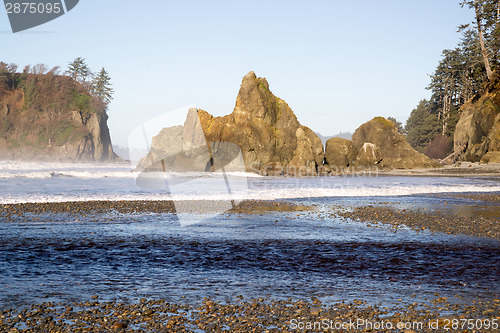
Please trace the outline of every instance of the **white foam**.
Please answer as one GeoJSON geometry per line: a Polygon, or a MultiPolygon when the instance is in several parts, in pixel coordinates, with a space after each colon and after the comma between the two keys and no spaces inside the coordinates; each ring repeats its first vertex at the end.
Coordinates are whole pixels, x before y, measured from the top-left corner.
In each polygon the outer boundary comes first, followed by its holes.
{"type": "Polygon", "coordinates": [[[117,169],[126,169],[130,170],[130,167],[118,164],[102,164],[80,163],[65,163],[43,162],[32,162],[10,161],[0,161],[0,171],[24,171],[45,170],[50,171],[71,169],[76,170],[83,169],[81,170],[117,169]]]}
{"type": "MultiPolygon", "coordinates": [[[[58,163],[34,162],[0,161],[0,179],[18,178],[37,179],[45,179],[55,177],[67,177],[87,179],[114,178],[134,178],[142,173],[132,171],[129,166],[113,164],[97,164],[75,163],[58,163]]],[[[262,176],[256,174],[244,172],[224,172],[217,171],[215,172],[169,172],[165,173],[159,172],[149,172],[144,174],[149,178],[169,179],[174,178],[217,178],[225,176],[247,178],[258,178],[262,176]]]]}
{"type": "Polygon", "coordinates": [[[39,171],[35,172],[30,172],[0,173],[0,178],[6,179],[13,178],[43,179],[55,177],[67,177],[87,179],[112,178],[135,178],[137,174],[132,172],[122,172],[118,171],[112,172],[79,171],[39,171]]]}
{"type": "Polygon", "coordinates": [[[273,189],[246,191],[248,192],[234,190],[231,194],[225,193],[207,193],[203,191],[188,193],[167,194],[163,193],[123,194],[102,194],[97,193],[92,195],[74,194],[31,194],[20,196],[5,196],[0,199],[1,204],[55,202],[86,201],[127,201],[142,200],[146,201],[167,200],[218,200],[222,201],[235,200],[265,200],[328,197],[369,197],[398,196],[424,194],[451,193],[478,192],[500,192],[500,186],[458,186],[425,186],[409,187],[399,186],[383,188],[320,188],[273,189]]]}
{"type": "Polygon", "coordinates": [[[156,173],[150,172],[152,173],[144,173],[147,174],[151,174],[151,177],[165,178],[169,179],[170,178],[221,178],[225,176],[235,178],[263,178],[263,176],[254,173],[242,172],[226,172],[217,171],[213,172],[170,172],[162,173],[160,172],[156,173]]]}
{"type": "MultiPolygon", "coordinates": [[[[47,171],[25,172],[0,172],[0,179],[20,178],[37,179],[43,179],[55,177],[67,177],[87,179],[114,178],[135,178],[141,173],[129,171],[63,171],[47,171]]],[[[216,172],[211,173],[207,172],[188,172],[184,173],[172,172],[167,173],[157,172],[151,172],[147,174],[149,178],[167,179],[180,178],[220,178],[225,176],[224,173],[216,172]]],[[[227,172],[225,175],[229,177],[238,178],[259,178],[263,176],[255,174],[242,172],[227,172]]]]}

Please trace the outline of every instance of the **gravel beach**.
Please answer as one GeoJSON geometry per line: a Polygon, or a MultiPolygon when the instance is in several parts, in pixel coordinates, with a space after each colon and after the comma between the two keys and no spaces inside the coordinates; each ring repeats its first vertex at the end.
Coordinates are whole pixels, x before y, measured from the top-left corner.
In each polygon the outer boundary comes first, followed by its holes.
{"type": "Polygon", "coordinates": [[[434,299],[424,302],[416,301],[406,306],[385,307],[368,305],[362,300],[355,300],[350,303],[337,303],[326,306],[314,297],[309,300],[271,300],[263,299],[245,300],[238,298],[222,303],[206,299],[195,305],[179,304],[171,303],[165,300],[152,300],[142,299],[136,303],[98,302],[98,294],[88,301],[75,303],[44,303],[20,309],[0,309],[0,331],[5,332],[130,332],[304,332],[403,332],[410,333],[419,331],[446,332],[475,332],[498,331],[500,308],[500,300],[478,301],[468,305],[460,305],[437,295],[434,299]]]}
{"type": "Polygon", "coordinates": [[[340,217],[350,220],[369,222],[375,226],[378,224],[387,224],[392,226],[396,229],[400,227],[406,226],[418,231],[428,230],[428,231],[459,235],[460,234],[471,236],[484,237],[500,239],[500,195],[496,193],[489,194],[485,193],[478,194],[442,194],[434,195],[443,199],[464,198],[470,200],[466,206],[456,205],[452,205],[445,201],[439,209],[418,208],[406,209],[400,209],[391,205],[384,205],[384,204],[355,207],[335,207],[335,214],[340,217]]]}
{"type": "MultiPolygon", "coordinates": [[[[140,201],[83,201],[61,202],[30,203],[8,204],[0,204],[0,221],[8,222],[21,219],[29,219],[34,215],[40,214],[49,215],[56,214],[85,215],[89,214],[96,215],[106,213],[133,214],[148,213],[176,213],[176,205],[182,204],[182,202],[165,201],[152,201],[142,200],[140,201]]],[[[237,204],[231,209],[226,212],[230,214],[248,214],[275,211],[285,212],[302,211],[306,211],[311,209],[311,207],[299,205],[284,201],[264,201],[246,200],[237,204]]],[[[223,212],[227,203],[219,201],[202,200],[200,201],[189,201],[189,206],[197,206],[197,211],[202,210],[207,213],[214,212],[223,212]]]]}

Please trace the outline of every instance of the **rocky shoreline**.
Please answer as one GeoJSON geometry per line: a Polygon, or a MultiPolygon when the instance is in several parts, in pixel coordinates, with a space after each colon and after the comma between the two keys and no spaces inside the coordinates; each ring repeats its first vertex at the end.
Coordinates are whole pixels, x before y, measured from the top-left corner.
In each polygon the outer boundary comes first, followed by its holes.
{"type": "Polygon", "coordinates": [[[206,299],[196,304],[173,303],[163,299],[154,300],[142,299],[135,303],[100,302],[97,294],[87,301],[68,303],[60,303],[48,302],[15,309],[0,309],[0,331],[9,333],[26,332],[211,332],[311,332],[315,331],[372,332],[403,332],[410,333],[420,331],[444,332],[448,331],[477,332],[489,327],[486,331],[496,331],[500,320],[500,299],[479,300],[466,304],[456,303],[438,295],[432,300],[415,302],[405,305],[389,307],[368,304],[362,300],[355,300],[351,303],[342,302],[326,305],[313,296],[310,300],[273,300],[263,299],[243,300],[242,295],[225,302],[218,302],[206,299]]]}
{"type": "MultiPolygon", "coordinates": [[[[338,217],[350,222],[369,222],[371,226],[388,225],[396,229],[406,226],[418,231],[428,231],[500,239],[500,193],[456,194],[437,194],[431,195],[443,198],[464,198],[469,200],[466,211],[462,212],[458,209],[446,209],[448,204],[445,200],[442,210],[435,210],[424,208],[402,209],[386,204],[350,207],[342,206],[333,206],[333,213],[338,217]]],[[[58,214],[83,215],[114,214],[167,213],[176,213],[176,204],[172,201],[158,201],[137,200],[133,201],[87,201],[9,204],[0,204],[0,218],[6,222],[18,221],[24,219],[31,220],[33,215],[44,214],[50,216],[58,214]]],[[[224,213],[229,214],[247,214],[271,212],[290,212],[313,211],[314,207],[283,201],[245,200],[224,213]]],[[[196,203],[205,207],[208,214],[212,211],[223,212],[224,202],[203,200],[196,203]]],[[[189,205],[196,205],[192,201],[189,205]]]]}

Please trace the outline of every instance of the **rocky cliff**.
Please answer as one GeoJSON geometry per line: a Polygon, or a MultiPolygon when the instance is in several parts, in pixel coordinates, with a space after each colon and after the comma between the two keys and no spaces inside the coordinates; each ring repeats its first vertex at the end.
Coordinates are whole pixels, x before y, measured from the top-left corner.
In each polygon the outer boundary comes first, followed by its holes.
{"type": "Polygon", "coordinates": [[[325,159],[331,169],[351,167],[375,167],[385,169],[435,168],[441,166],[441,164],[414,150],[406,140],[404,136],[399,133],[394,123],[382,117],[376,117],[358,128],[352,136],[352,142],[344,139],[334,138],[327,141],[326,148],[325,159]]]}
{"type": "Polygon", "coordinates": [[[82,85],[69,77],[50,74],[42,75],[23,75],[17,74],[16,80],[10,80],[15,83],[9,85],[0,83],[0,159],[56,161],[72,162],[77,161],[100,162],[113,160],[117,158],[112,149],[105,108],[100,102],[91,97],[82,85]]]}
{"type": "Polygon", "coordinates": [[[477,99],[470,100],[461,107],[461,115],[456,127],[454,137],[454,149],[455,159],[459,161],[464,161],[488,163],[500,163],[500,80],[489,91],[477,99]]]}

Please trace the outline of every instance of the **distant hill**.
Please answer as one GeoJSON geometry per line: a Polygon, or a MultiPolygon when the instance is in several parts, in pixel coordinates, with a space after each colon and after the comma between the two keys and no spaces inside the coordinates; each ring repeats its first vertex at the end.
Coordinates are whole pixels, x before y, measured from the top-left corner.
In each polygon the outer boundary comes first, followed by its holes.
{"type": "Polygon", "coordinates": [[[119,145],[113,145],[113,150],[118,156],[124,160],[130,160],[130,156],[128,147],[124,147],[119,145]]]}
{"type": "Polygon", "coordinates": [[[337,137],[349,140],[351,140],[353,133],[349,132],[341,132],[335,135],[329,136],[325,136],[317,132],[316,133],[317,135],[321,140],[323,144],[324,145],[325,145],[327,140],[334,137],[337,137]]]}

